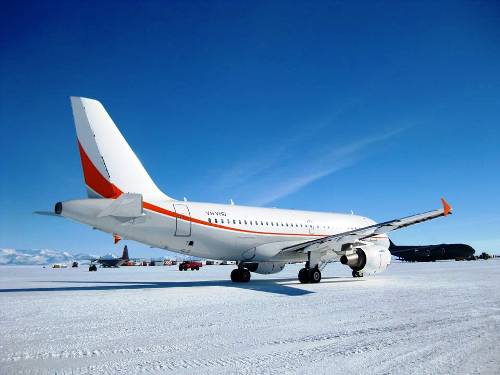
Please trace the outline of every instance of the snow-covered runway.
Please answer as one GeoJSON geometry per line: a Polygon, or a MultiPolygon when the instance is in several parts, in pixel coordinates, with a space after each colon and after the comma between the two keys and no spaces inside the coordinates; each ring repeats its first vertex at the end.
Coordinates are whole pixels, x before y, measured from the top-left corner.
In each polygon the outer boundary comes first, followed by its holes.
{"type": "Polygon", "coordinates": [[[456,373],[500,373],[500,260],[471,262],[393,263],[385,274],[362,279],[351,279],[349,269],[339,264],[329,265],[324,271],[321,284],[302,285],[296,280],[299,265],[287,266],[282,273],[267,276],[255,275],[249,284],[235,284],[228,281],[232,266],[207,266],[198,271],[179,272],[175,267],[135,267],[115,269],[100,269],[94,273],[84,269],[55,269],[36,267],[0,267],[0,373],[131,373],[142,372],[165,373],[371,373],[415,373],[419,374],[456,373]]]}

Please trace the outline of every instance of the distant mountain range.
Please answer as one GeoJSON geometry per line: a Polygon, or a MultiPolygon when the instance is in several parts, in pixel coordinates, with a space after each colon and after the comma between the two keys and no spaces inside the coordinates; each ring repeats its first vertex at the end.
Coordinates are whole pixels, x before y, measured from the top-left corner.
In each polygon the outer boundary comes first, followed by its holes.
{"type": "Polygon", "coordinates": [[[79,261],[88,260],[96,256],[91,255],[78,253],[79,254],[72,254],[68,252],[45,249],[22,250],[18,249],[0,249],[0,265],[43,265],[55,263],[65,263],[76,260],[79,261]]]}

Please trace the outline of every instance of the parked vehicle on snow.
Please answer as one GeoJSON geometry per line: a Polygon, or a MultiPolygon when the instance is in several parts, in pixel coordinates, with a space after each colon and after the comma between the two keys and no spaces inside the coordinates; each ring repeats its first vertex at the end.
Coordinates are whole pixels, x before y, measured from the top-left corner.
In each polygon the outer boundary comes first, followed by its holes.
{"type": "Polygon", "coordinates": [[[183,261],[183,262],[179,264],[179,271],[186,271],[189,269],[193,270],[191,271],[198,270],[202,267],[202,263],[201,262],[193,261],[183,261]]]}

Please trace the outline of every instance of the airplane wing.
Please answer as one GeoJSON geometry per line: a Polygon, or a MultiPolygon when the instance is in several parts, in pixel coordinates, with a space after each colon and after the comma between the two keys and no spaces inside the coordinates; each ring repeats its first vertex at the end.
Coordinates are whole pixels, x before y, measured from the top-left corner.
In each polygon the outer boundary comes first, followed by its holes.
{"type": "Polygon", "coordinates": [[[441,200],[443,207],[440,209],[388,221],[349,231],[328,236],[297,244],[284,248],[281,253],[300,251],[307,251],[324,250],[324,246],[319,245],[327,245],[337,251],[341,250],[343,245],[355,243],[357,241],[369,238],[378,235],[383,234],[412,225],[437,218],[442,216],[446,216],[452,213],[452,207],[442,198],[441,200]]]}

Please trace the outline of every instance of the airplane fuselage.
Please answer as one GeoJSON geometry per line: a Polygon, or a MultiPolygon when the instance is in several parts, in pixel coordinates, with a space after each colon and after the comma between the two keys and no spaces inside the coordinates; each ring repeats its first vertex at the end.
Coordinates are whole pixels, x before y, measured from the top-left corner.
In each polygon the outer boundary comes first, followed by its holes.
{"type": "Polygon", "coordinates": [[[464,259],[474,255],[475,251],[471,246],[464,244],[441,244],[437,245],[407,246],[390,245],[389,249],[393,255],[405,261],[418,262],[427,262],[439,260],[464,259]]]}
{"type": "MultiPolygon", "coordinates": [[[[126,220],[109,216],[99,218],[99,213],[110,203],[111,199],[86,199],[65,202],[62,215],[93,226],[98,229],[157,247],[195,256],[214,259],[244,261],[304,261],[307,255],[299,253],[291,253],[284,256],[278,254],[282,248],[302,242],[371,225],[375,222],[368,218],[356,215],[242,206],[180,201],[157,202],[153,203],[144,202],[144,213],[142,217],[126,220]]],[[[388,249],[389,243],[387,235],[380,235],[369,239],[373,242],[388,249]]]]}

